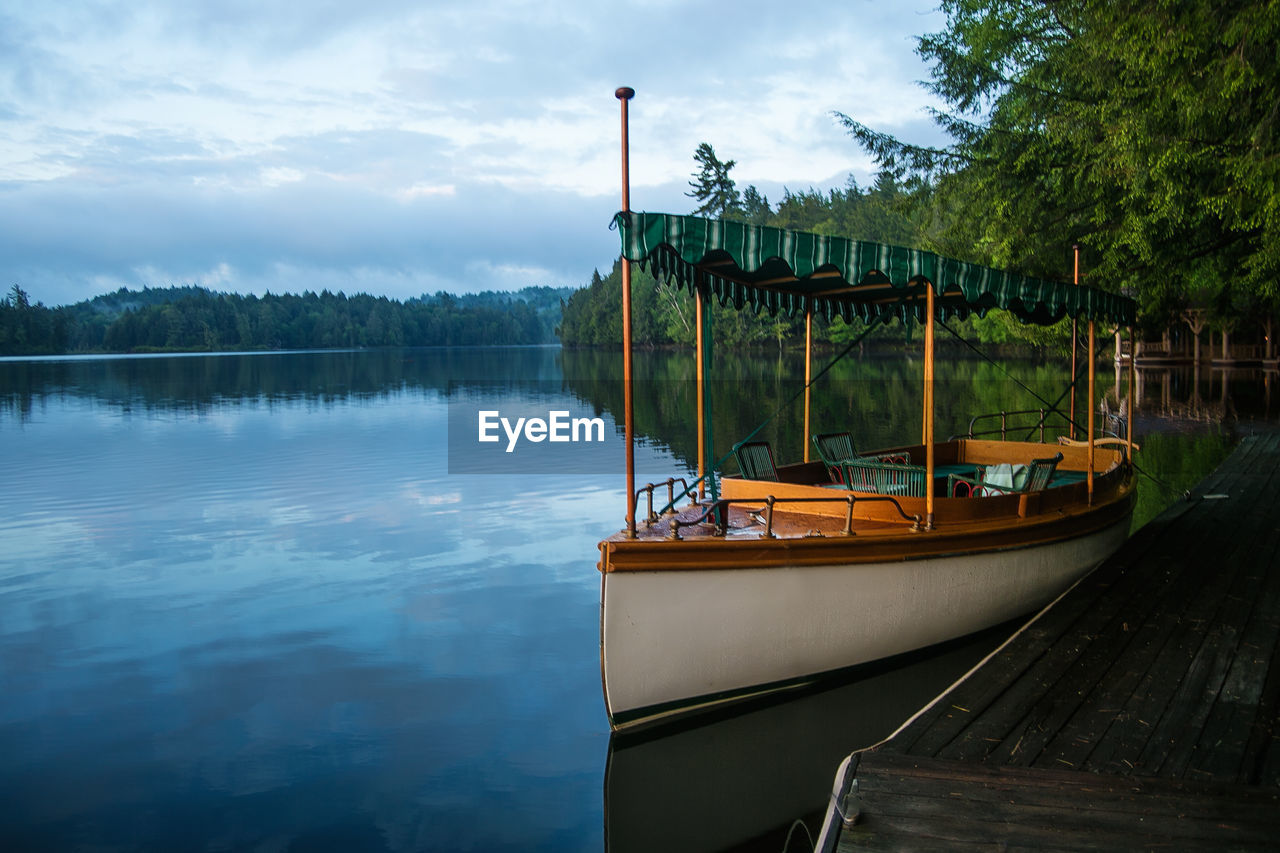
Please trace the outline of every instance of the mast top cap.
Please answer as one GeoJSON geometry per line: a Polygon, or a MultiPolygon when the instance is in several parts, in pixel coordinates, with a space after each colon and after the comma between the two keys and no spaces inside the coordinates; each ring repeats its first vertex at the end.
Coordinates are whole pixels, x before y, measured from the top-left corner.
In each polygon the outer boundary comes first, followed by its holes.
{"type": "Polygon", "coordinates": [[[621,100],[628,100],[635,96],[635,92],[633,88],[623,86],[625,87],[619,87],[615,92],[615,97],[621,100]]]}

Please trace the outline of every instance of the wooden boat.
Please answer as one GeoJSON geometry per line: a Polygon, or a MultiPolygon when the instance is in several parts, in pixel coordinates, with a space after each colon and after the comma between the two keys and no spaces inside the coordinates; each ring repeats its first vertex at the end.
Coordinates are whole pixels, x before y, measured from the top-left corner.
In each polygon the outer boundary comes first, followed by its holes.
{"type": "MultiPolygon", "coordinates": [[[[937,442],[933,434],[933,329],[936,320],[994,309],[1009,310],[1024,322],[1049,324],[1067,315],[1089,323],[1089,400],[1093,400],[1095,323],[1133,327],[1133,301],[1098,289],[1045,281],[898,247],[695,217],[631,212],[626,182],[627,89],[618,90],[623,109],[624,210],[615,219],[622,241],[628,500],[626,529],[600,542],[602,674],[607,711],[614,729],[632,728],[746,697],[809,682],[822,675],[960,637],[1037,610],[1091,570],[1125,540],[1135,497],[1131,437],[1097,442],[1091,405],[1084,440],[1062,444],[970,437],[937,442]],[[630,353],[630,264],[636,262],[696,295],[698,381],[704,387],[709,305],[803,313],[809,331],[814,314],[875,322],[895,318],[923,325],[925,366],[921,440],[865,457],[817,460],[774,468],[769,459],[749,476],[717,476],[699,393],[699,488],[686,484],[684,494],[702,498],[682,507],[672,479],[668,504],[637,522],[636,504],[653,486],[637,491],[634,480],[630,353]],[[1028,482],[995,479],[1018,469],[1031,476],[1028,482]]],[[[816,380],[806,333],[806,433],[808,387],[816,380]]]]}

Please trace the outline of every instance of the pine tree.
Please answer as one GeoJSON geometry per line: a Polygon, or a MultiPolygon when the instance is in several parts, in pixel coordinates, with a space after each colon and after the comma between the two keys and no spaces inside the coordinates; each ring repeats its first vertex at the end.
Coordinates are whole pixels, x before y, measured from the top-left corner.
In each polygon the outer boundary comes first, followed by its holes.
{"type": "Polygon", "coordinates": [[[734,182],[728,174],[736,164],[735,160],[723,161],[718,159],[711,144],[704,142],[699,144],[694,154],[694,158],[701,168],[692,175],[696,180],[688,182],[693,191],[685,193],[700,203],[693,213],[714,217],[725,217],[741,212],[739,196],[734,182]]]}

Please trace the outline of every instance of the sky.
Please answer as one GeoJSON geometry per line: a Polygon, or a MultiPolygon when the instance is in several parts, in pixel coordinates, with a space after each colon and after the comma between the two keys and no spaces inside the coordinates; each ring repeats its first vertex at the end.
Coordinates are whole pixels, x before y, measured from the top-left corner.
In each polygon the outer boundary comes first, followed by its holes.
{"type": "Polygon", "coordinates": [[[880,130],[926,145],[940,141],[926,108],[937,104],[919,84],[929,73],[914,51],[915,37],[943,28],[933,1],[693,0],[315,0],[303,4],[263,0],[56,0],[0,0],[0,255],[6,280],[47,305],[68,304],[116,289],[194,284],[237,293],[329,291],[363,292],[403,299],[443,290],[455,293],[586,284],[594,268],[606,273],[619,251],[609,220],[620,205],[619,86],[630,86],[631,207],[686,214],[696,205],[686,194],[698,143],[710,142],[741,189],[754,184],[775,203],[783,192],[868,184],[875,166],[830,114],[837,110],[880,130]]]}

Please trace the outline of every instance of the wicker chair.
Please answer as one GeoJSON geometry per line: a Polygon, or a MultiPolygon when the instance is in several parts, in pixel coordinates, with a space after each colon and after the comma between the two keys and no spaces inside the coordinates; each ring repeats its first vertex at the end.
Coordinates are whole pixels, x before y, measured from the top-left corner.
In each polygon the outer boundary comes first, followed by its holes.
{"type": "Polygon", "coordinates": [[[901,452],[864,455],[856,452],[850,432],[834,432],[836,433],[816,434],[811,437],[819,456],[826,467],[833,483],[845,483],[842,464],[850,460],[865,459],[882,462],[905,464],[910,462],[909,454],[901,452]]]}
{"type": "Polygon", "coordinates": [[[769,442],[757,441],[759,442],[746,442],[734,448],[734,453],[743,479],[777,481],[778,476],[769,442]]]}
{"type": "Polygon", "coordinates": [[[927,469],[923,466],[885,462],[872,459],[853,459],[842,462],[844,481],[850,490],[871,492],[878,494],[917,497],[922,497],[926,495],[927,469]]]}

